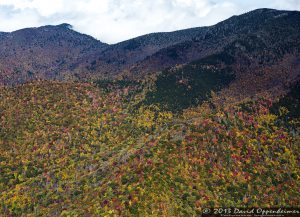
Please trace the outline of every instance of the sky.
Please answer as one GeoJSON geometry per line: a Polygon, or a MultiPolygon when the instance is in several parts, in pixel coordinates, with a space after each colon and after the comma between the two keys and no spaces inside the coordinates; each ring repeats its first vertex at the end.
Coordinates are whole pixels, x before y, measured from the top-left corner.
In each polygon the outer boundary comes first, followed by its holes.
{"type": "Polygon", "coordinates": [[[259,8],[271,8],[285,10],[300,10],[300,0],[0,0],[0,31],[4,31],[8,32],[29,27],[36,27],[46,25],[55,25],[63,23],[68,23],[72,25],[74,30],[90,35],[102,41],[110,44],[122,41],[148,33],[171,31],[194,27],[213,25],[234,15],[238,15],[259,8]]]}

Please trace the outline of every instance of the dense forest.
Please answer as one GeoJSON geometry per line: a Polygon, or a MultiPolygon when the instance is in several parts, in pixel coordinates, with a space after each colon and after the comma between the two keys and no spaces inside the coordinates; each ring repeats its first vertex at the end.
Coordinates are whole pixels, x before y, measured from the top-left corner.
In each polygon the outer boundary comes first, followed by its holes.
{"type": "Polygon", "coordinates": [[[94,84],[39,81],[15,87],[2,87],[0,94],[1,127],[0,132],[0,205],[1,214],[5,216],[19,216],[23,215],[42,216],[139,216],[195,216],[200,214],[203,207],[294,207],[298,205],[300,184],[299,174],[300,152],[299,121],[297,117],[290,118],[288,109],[279,104],[273,105],[271,100],[267,99],[245,102],[227,108],[215,106],[209,100],[197,106],[177,112],[169,111],[157,104],[149,104],[145,87],[130,83],[102,81],[94,84]]]}
{"type": "Polygon", "coordinates": [[[206,208],[224,208],[228,207],[251,208],[300,208],[300,78],[300,12],[268,9],[258,9],[238,16],[234,16],[215,25],[162,33],[152,33],[112,45],[101,42],[87,35],[74,31],[69,24],[22,29],[14,32],[0,32],[0,217],[47,216],[143,216],[201,216],[206,208]]]}

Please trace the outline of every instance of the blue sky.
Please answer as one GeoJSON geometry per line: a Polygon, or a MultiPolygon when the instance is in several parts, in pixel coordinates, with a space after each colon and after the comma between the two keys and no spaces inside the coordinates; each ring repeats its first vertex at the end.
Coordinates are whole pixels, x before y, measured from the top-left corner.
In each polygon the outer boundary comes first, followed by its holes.
{"type": "Polygon", "coordinates": [[[77,31],[88,34],[106,43],[114,43],[145,34],[153,32],[168,31],[200,26],[211,25],[228,18],[233,15],[238,15],[251,10],[259,8],[270,8],[286,10],[300,10],[300,0],[0,0],[0,31],[13,31],[21,28],[41,26],[51,24],[70,23],[77,31]]]}

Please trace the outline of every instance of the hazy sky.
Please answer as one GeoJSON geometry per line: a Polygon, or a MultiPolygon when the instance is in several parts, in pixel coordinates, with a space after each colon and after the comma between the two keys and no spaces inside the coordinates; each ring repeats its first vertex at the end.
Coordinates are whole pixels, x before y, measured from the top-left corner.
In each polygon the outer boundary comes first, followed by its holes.
{"type": "Polygon", "coordinates": [[[214,24],[231,16],[236,15],[258,8],[270,8],[292,10],[300,10],[300,0],[0,0],[0,31],[11,31],[27,27],[33,27],[51,24],[69,23],[73,26],[75,30],[91,35],[104,42],[113,43],[121,41],[144,34],[152,32],[168,31],[214,24]]]}

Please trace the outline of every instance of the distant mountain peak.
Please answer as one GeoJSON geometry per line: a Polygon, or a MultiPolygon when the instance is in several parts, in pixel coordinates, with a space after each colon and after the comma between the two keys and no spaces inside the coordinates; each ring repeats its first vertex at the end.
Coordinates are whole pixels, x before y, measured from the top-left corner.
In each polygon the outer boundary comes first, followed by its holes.
{"type": "Polygon", "coordinates": [[[54,29],[52,28],[56,29],[57,29],[57,28],[66,30],[68,29],[73,30],[73,26],[71,24],[65,23],[61,23],[63,24],[53,25],[47,25],[38,27],[30,28],[31,29],[50,29],[48,28],[54,29]]]}
{"type": "Polygon", "coordinates": [[[277,11],[279,10],[268,8],[261,8],[251,11],[254,12],[268,12],[273,11],[277,11]]]}
{"type": "Polygon", "coordinates": [[[299,49],[300,16],[300,12],[262,8],[232,17],[213,26],[199,27],[169,32],[152,33],[111,45],[106,44],[90,36],[78,32],[68,23],[55,24],[18,30],[10,33],[0,33],[0,83],[9,84],[21,83],[32,79],[28,71],[36,73],[42,78],[51,78],[64,79],[66,75],[71,79],[110,78],[125,74],[130,78],[136,79],[147,74],[161,71],[179,64],[185,64],[205,58],[223,51],[228,55],[227,51],[230,47],[233,52],[240,52],[246,56],[240,61],[247,61],[250,54],[256,61],[248,60],[262,67],[273,64],[275,57],[281,58],[289,54],[294,55],[291,50],[299,49]],[[1,71],[5,71],[6,75],[1,75],[1,71]]]}
{"type": "Polygon", "coordinates": [[[266,8],[261,8],[259,9],[255,9],[257,10],[250,11],[247,13],[246,14],[256,15],[259,14],[274,15],[285,13],[288,13],[292,11],[282,10],[281,10],[266,8]]]}
{"type": "Polygon", "coordinates": [[[73,29],[73,26],[70,24],[66,23],[62,23],[62,24],[57,25],[57,27],[65,28],[69,29],[73,29]]]}

